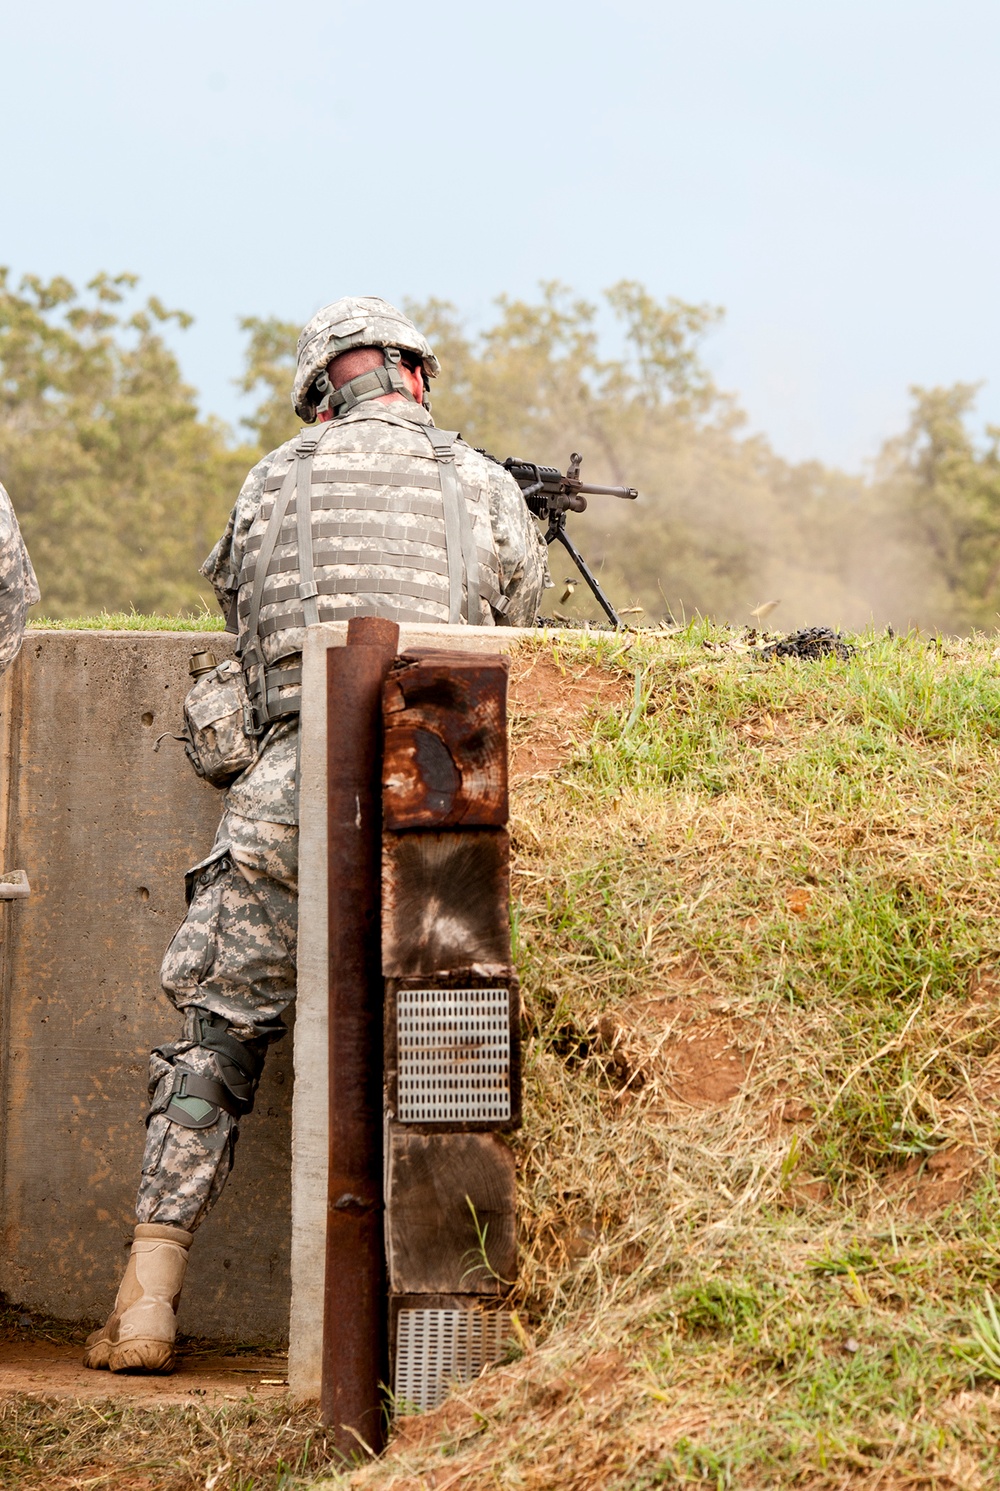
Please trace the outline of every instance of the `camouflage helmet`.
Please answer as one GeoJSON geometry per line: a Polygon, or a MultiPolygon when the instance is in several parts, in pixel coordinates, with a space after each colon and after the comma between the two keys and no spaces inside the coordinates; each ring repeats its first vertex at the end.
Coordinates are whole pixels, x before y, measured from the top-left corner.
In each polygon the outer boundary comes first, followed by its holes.
{"type": "Polygon", "coordinates": [[[331,388],[325,376],[328,363],[340,353],[360,346],[395,350],[394,358],[387,353],[385,369],[352,381],[340,402],[348,407],[361,400],[394,391],[411,397],[396,368],[401,351],[419,356],[428,379],[439,374],[440,365],[428,342],[407,317],[382,298],[369,296],[342,298],[322,308],[304,327],[298,339],[297,364],[291,399],[296,412],[307,424],[315,421],[320,408],[330,402],[331,388]],[[363,390],[352,398],[351,387],[363,380],[375,380],[380,386],[363,390]]]}

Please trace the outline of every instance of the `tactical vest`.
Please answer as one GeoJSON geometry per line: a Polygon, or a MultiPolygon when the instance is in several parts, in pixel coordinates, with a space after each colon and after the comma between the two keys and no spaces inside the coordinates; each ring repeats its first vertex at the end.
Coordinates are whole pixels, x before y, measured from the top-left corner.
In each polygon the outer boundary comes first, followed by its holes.
{"type": "Polygon", "coordinates": [[[491,624],[508,607],[499,590],[499,565],[490,519],[485,478],[480,486],[462,477],[456,457],[456,434],[396,417],[382,406],[376,416],[366,413],[307,429],[280,452],[264,483],[264,496],[247,537],[238,593],[239,647],[257,729],[300,710],[301,654],[307,627],[323,622],[375,615],[402,622],[491,624]]]}

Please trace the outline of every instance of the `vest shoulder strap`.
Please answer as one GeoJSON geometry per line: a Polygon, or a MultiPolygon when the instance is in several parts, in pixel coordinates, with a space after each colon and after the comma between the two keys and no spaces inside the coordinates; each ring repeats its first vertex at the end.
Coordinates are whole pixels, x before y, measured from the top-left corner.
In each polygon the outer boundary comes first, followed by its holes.
{"type": "Polygon", "coordinates": [[[458,432],[442,430],[430,425],[420,425],[431,445],[439,465],[444,513],[446,549],[449,575],[449,620],[452,625],[461,622],[463,576],[467,597],[468,623],[475,626],[481,623],[480,583],[478,554],[467,502],[455,461],[455,441],[459,438],[458,432]]]}
{"type": "Polygon", "coordinates": [[[300,561],[300,580],[299,593],[302,597],[306,626],[318,623],[317,588],[315,582],[311,517],[311,476],[315,451],[333,425],[328,422],[321,430],[306,429],[297,437],[293,457],[277,494],[257,556],[245,637],[240,650],[241,660],[248,674],[248,683],[258,728],[263,728],[268,719],[264,660],[259,647],[259,618],[268,569],[293,492],[297,490],[297,532],[300,561]]]}

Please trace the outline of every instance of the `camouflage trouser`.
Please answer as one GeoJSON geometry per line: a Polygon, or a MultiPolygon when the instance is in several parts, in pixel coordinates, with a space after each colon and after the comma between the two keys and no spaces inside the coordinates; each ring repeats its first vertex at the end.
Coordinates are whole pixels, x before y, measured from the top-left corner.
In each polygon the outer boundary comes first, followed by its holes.
{"type": "Polygon", "coordinates": [[[162,968],[162,984],[176,1007],[186,1015],[184,1038],[150,1054],[151,1111],[137,1203],[138,1222],[176,1225],[193,1232],[218,1199],[231,1169],[238,1121],[223,1110],[207,1128],[187,1128],[164,1115],[177,1068],[220,1080],[222,1074],[217,1056],[198,1042],[198,1011],[225,1018],[230,1034],[261,1055],[267,1044],[283,1034],[282,1014],[295,996],[298,827],[244,818],[229,809],[222,818],[212,854],[189,874],[189,913],[167,949],[162,968]]]}

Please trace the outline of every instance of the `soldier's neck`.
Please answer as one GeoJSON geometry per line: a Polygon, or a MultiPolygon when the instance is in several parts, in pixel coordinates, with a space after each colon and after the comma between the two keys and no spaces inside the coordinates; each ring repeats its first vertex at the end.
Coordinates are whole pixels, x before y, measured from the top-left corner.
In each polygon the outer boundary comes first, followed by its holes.
{"type": "MultiPolygon", "coordinates": [[[[401,395],[396,393],[392,393],[364,401],[371,404],[392,405],[390,404],[406,404],[411,402],[401,395]]],[[[334,417],[331,411],[327,409],[321,412],[318,417],[319,422],[330,422],[334,417]]]]}

